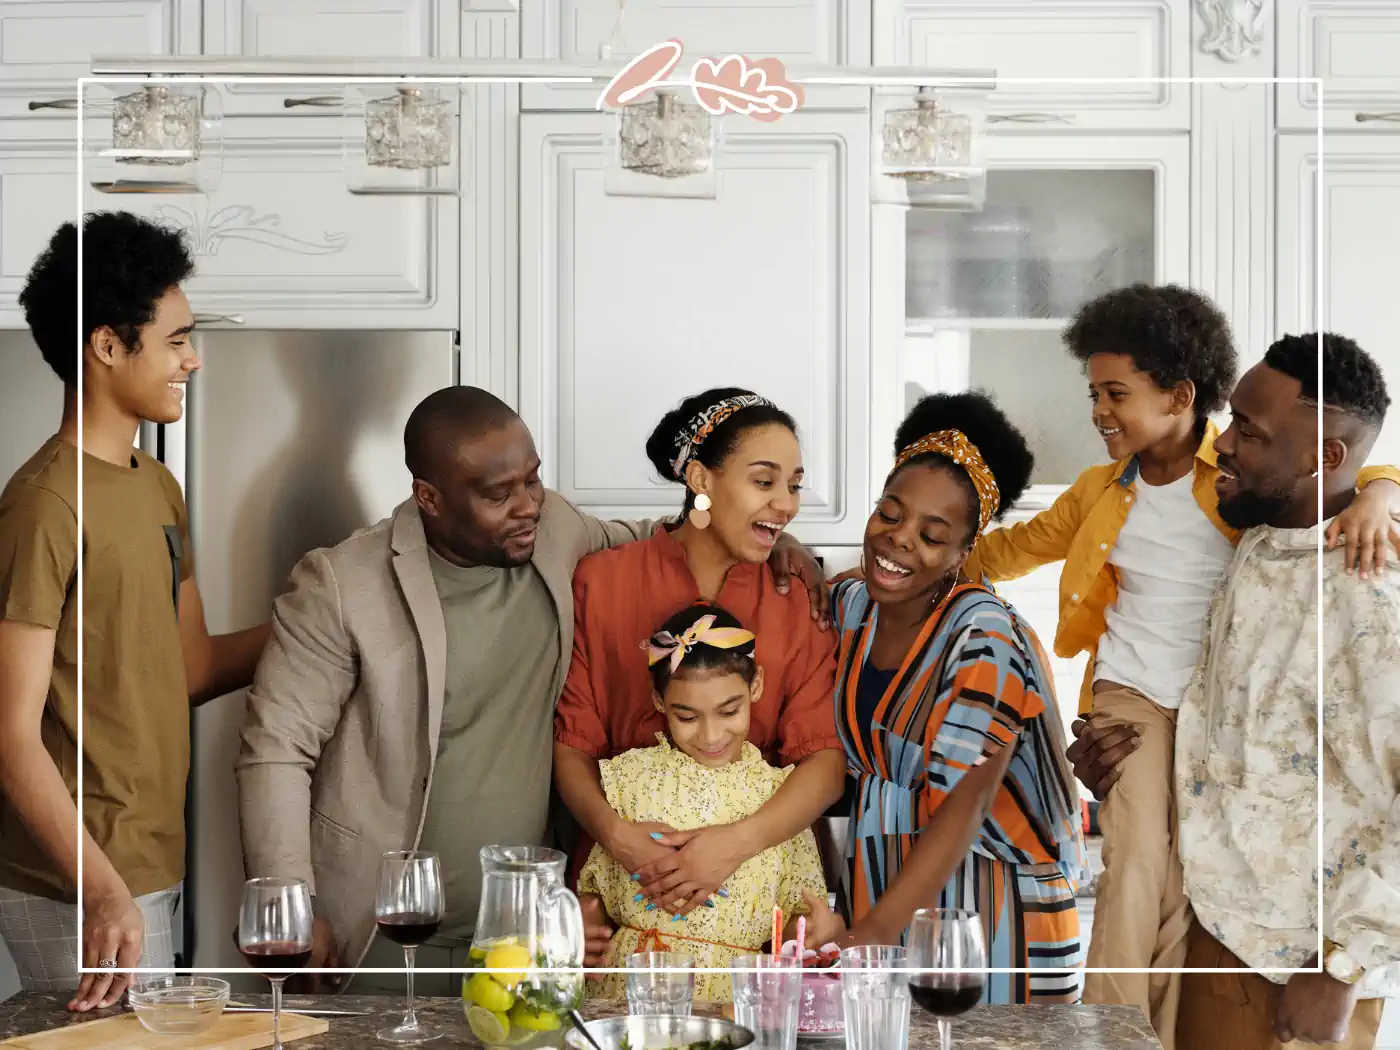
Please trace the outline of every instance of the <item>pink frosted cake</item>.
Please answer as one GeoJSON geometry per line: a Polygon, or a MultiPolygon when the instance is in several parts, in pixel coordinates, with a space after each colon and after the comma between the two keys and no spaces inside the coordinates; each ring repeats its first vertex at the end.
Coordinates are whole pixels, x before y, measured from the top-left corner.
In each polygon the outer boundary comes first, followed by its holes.
{"type": "MultiPolygon", "coordinates": [[[[799,1008],[798,1029],[800,1035],[838,1034],[844,1030],[844,1011],[841,988],[840,971],[837,967],[839,952],[835,945],[825,945],[820,952],[808,948],[804,954],[803,965],[807,972],[803,976],[799,1008]]],[[[796,956],[796,943],[789,942],[783,946],[783,955],[796,956]]]]}

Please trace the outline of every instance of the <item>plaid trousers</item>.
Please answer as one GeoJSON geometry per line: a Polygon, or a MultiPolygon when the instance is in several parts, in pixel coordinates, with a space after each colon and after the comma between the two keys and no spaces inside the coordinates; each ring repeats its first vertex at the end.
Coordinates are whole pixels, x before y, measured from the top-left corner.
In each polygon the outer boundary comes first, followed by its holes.
{"type": "MultiPolygon", "coordinates": [[[[0,887],[0,935],[13,957],[23,991],[68,992],[76,989],[80,980],[81,953],[76,905],[57,901],[0,887]]],[[[135,898],[135,903],[142,913],[145,929],[140,968],[174,969],[173,915],[180,899],[181,888],[177,886],[135,898]]]]}

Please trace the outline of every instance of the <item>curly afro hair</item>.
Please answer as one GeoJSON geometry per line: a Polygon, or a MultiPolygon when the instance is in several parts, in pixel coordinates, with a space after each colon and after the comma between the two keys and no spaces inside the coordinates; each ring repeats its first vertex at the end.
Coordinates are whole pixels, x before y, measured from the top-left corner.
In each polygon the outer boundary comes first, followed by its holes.
{"type": "Polygon", "coordinates": [[[1138,370],[1148,374],[1163,391],[1189,380],[1195,387],[1195,411],[1198,429],[1203,429],[1207,416],[1224,408],[1237,379],[1238,361],[1229,322],[1216,306],[1202,294],[1176,285],[1155,286],[1139,283],[1109,292],[1083,305],[1062,337],[1071,354],[1085,364],[1094,353],[1127,354],[1138,370]]]}
{"type": "MultiPolygon", "coordinates": [[[[677,475],[672,465],[677,453],[676,438],[697,416],[716,403],[730,397],[753,395],[753,391],[741,388],[713,388],[687,398],[662,418],[646,442],[646,455],[656,471],[665,480],[685,484],[685,477],[677,475]]],[[[694,458],[710,469],[716,469],[734,449],[742,435],[749,430],[776,423],[796,434],[796,423],[788,413],[776,407],[758,405],[742,409],[721,422],[695,451],[694,458]]],[[[688,512],[693,505],[694,494],[688,487],[682,513],[688,512]]]]}
{"type": "MultiPolygon", "coordinates": [[[[997,483],[1000,501],[992,520],[999,520],[1022,496],[1029,483],[1034,465],[1034,457],[1023,435],[986,393],[975,391],[952,394],[938,393],[926,396],[915,405],[898,429],[895,442],[895,454],[922,438],[937,431],[952,429],[961,431],[978,450],[997,483]]],[[[970,508],[968,546],[976,539],[979,507],[976,491],[966,472],[948,459],[934,452],[914,457],[891,475],[916,464],[943,467],[965,484],[970,508]]]]}
{"type": "MultiPolygon", "coordinates": [[[[1322,338],[1322,362],[1323,400],[1326,405],[1343,411],[1370,428],[1380,428],[1391,402],[1384,378],[1375,361],[1352,339],[1333,333],[1323,333],[1322,338]]],[[[1271,345],[1263,360],[1267,366],[1300,381],[1302,397],[1313,404],[1318,402],[1318,333],[1285,336],[1271,345]]]]}
{"type": "MultiPolygon", "coordinates": [[[[82,336],[84,345],[98,328],[109,327],[131,353],[139,350],[140,329],[151,322],[159,299],[190,276],[195,268],[181,232],[123,212],[99,212],[86,215],[83,222],[82,336]]],[[[41,355],[68,387],[76,386],[81,355],[74,338],[78,328],[78,261],[79,233],[74,222],[62,225],[33,265],[18,299],[41,355]]]]}

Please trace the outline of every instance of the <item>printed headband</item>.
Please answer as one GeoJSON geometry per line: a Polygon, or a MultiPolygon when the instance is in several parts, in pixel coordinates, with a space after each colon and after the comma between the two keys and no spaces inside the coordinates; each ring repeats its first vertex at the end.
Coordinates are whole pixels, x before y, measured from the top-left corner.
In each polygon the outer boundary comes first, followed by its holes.
{"type": "Polygon", "coordinates": [[[717,649],[734,649],[754,641],[754,634],[741,628],[731,627],[713,627],[716,615],[708,614],[701,617],[678,637],[667,631],[657,632],[646,642],[642,643],[642,647],[647,649],[649,667],[669,658],[671,674],[675,673],[687,653],[698,644],[704,644],[717,649]]]}
{"type": "Polygon", "coordinates": [[[951,429],[932,433],[912,443],[899,452],[895,465],[896,470],[917,455],[936,454],[946,457],[963,468],[972,481],[979,500],[979,536],[991,520],[1000,503],[1000,493],[994,477],[978,449],[961,431],[951,429]]]}
{"type": "Polygon", "coordinates": [[[746,394],[723,399],[710,406],[691,420],[689,424],[677,434],[674,444],[678,454],[672,461],[673,472],[678,480],[683,480],[682,471],[697,449],[719,424],[741,410],[754,407],[775,407],[772,402],[758,395],[746,394]]]}

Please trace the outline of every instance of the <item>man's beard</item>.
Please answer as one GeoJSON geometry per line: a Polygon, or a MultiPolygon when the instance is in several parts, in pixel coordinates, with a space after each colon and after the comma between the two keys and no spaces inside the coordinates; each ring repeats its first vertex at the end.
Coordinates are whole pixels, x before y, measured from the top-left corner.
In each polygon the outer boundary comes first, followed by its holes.
{"type": "Polygon", "coordinates": [[[1291,494],[1276,491],[1240,490],[1235,495],[1219,501],[1218,510],[1221,520],[1234,529],[1242,530],[1258,526],[1270,525],[1286,517],[1293,508],[1295,500],[1291,494]]]}

